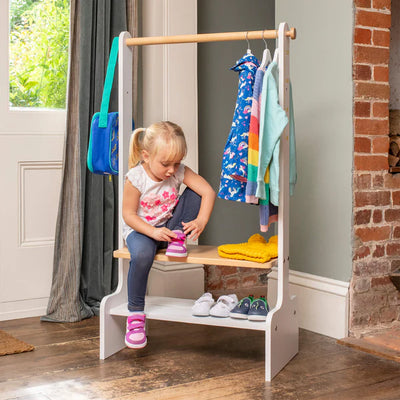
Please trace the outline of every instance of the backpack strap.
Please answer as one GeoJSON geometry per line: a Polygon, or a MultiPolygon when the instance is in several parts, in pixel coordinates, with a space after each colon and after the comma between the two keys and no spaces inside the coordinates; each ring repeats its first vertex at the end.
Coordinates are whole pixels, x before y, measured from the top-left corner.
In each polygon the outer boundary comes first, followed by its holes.
{"type": "Polygon", "coordinates": [[[108,63],[105,81],[104,85],[101,106],[100,110],[99,123],[99,127],[103,128],[107,127],[108,113],[109,104],[110,98],[114,77],[115,68],[118,56],[119,38],[115,37],[113,40],[108,63]]]}

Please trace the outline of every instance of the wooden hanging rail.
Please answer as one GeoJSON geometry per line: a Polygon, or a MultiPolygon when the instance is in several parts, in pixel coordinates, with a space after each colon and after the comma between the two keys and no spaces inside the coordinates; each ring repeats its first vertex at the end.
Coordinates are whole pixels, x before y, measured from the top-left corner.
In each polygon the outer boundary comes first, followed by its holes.
{"type": "MultiPolygon", "coordinates": [[[[278,36],[278,30],[261,30],[257,31],[228,32],[218,33],[198,34],[167,36],[147,37],[138,37],[126,39],[126,46],[145,45],[167,44],[186,43],[197,43],[206,42],[229,41],[241,40],[270,39],[276,39],[278,36]]],[[[292,28],[286,32],[286,36],[292,39],[296,38],[296,28],[292,28]]]]}

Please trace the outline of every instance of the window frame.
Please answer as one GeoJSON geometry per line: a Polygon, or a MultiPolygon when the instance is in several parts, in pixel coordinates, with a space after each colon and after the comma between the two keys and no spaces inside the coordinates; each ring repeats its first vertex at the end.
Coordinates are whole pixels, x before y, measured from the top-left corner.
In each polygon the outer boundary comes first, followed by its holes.
{"type": "Polygon", "coordinates": [[[5,1],[2,5],[2,11],[0,14],[0,93],[5,94],[0,96],[0,131],[5,132],[12,132],[49,133],[65,131],[66,109],[58,109],[30,108],[10,108],[9,105],[9,1],[5,1]]]}

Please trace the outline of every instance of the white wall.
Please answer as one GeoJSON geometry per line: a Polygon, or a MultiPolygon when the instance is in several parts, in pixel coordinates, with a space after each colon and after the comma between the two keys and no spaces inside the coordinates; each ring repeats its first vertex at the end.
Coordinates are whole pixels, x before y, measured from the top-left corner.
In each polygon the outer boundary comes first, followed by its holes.
{"type": "Polygon", "coordinates": [[[298,180],[294,196],[291,200],[290,236],[291,269],[347,282],[351,277],[352,259],[351,251],[352,189],[352,152],[353,144],[352,121],[352,17],[353,13],[352,2],[347,0],[338,0],[333,2],[329,0],[280,0],[276,3],[275,24],[284,21],[297,28],[298,38],[291,42],[291,76],[293,87],[296,128],[298,180]]]}
{"type": "MultiPolygon", "coordinates": [[[[166,45],[144,46],[142,50],[143,82],[143,126],[148,126],[152,123],[162,120],[170,120],[180,125],[185,133],[188,147],[188,153],[184,163],[193,169],[197,171],[198,167],[197,90],[197,44],[182,44],[178,45],[166,45]]],[[[160,2],[156,0],[146,0],[142,6],[142,22],[143,36],[161,36],[191,34],[197,33],[197,1],[175,0],[167,0],[160,2]]]]}

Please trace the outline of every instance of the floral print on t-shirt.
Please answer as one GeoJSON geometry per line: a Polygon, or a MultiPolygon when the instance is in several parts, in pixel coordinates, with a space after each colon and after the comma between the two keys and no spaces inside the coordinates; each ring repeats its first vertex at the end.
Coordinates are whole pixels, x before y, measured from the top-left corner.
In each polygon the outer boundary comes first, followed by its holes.
{"type": "Polygon", "coordinates": [[[166,190],[161,193],[150,193],[141,197],[140,205],[144,212],[145,220],[149,223],[157,219],[161,219],[170,218],[172,215],[172,211],[176,205],[178,201],[178,196],[176,188],[172,187],[169,191],[166,190]]]}

